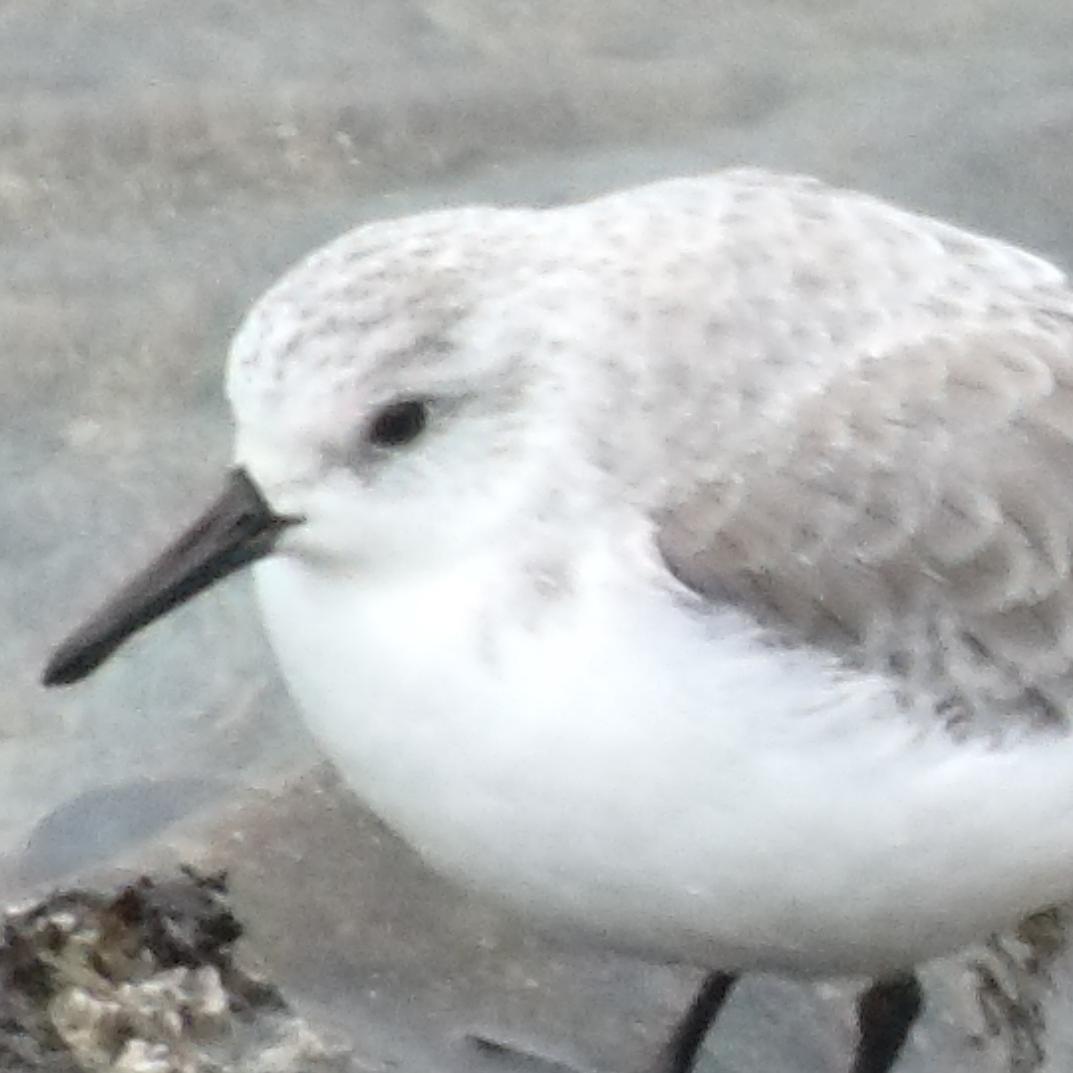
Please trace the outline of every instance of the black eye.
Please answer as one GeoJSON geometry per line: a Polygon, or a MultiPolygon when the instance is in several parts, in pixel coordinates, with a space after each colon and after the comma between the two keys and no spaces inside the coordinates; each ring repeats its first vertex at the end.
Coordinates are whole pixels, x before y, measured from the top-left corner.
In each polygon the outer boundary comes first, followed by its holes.
{"type": "Polygon", "coordinates": [[[380,447],[395,447],[407,444],[416,439],[426,427],[428,416],[428,406],[423,400],[407,400],[385,406],[374,418],[368,432],[369,442],[380,447]]]}

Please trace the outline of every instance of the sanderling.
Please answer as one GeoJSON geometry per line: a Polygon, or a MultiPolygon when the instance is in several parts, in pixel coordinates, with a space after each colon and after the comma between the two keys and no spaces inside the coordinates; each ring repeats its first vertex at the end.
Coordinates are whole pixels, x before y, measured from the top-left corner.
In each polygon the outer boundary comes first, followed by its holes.
{"type": "Polygon", "coordinates": [[[810,179],[740,170],[659,183],[552,210],[470,208],[366,225],[311,255],[258,301],[234,339],[226,385],[237,424],[235,464],[220,500],[55,653],[44,680],[62,684],[85,676],[131,633],[233,570],[252,562],[266,626],[291,692],[350,787],[440,871],[508,904],[561,935],[711,971],[706,986],[654,1068],[685,1070],[737,974],[754,969],[812,975],[865,974],[877,981],[862,998],[857,1073],[890,1070],[921,1002],[912,967],[1065,898],[1073,887],[1073,581],[1073,295],[1059,269],[1023,251],[810,179]]]}

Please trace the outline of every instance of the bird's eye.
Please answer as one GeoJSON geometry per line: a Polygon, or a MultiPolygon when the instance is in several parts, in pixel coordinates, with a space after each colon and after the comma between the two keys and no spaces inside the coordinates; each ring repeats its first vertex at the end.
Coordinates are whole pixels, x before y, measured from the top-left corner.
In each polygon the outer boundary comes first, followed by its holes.
{"type": "Polygon", "coordinates": [[[387,405],[376,414],[369,429],[368,441],[375,446],[391,448],[405,445],[415,440],[425,428],[428,420],[428,407],[426,402],[419,400],[407,400],[387,405]]]}

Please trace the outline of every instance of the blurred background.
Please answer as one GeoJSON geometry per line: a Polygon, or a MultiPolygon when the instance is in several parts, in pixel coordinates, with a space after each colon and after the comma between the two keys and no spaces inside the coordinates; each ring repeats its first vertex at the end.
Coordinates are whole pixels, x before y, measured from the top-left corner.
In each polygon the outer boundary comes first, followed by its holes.
{"type": "MultiPolygon", "coordinates": [[[[633,1068],[684,999],[691,978],[553,950],[435,883],[379,828],[336,794],[314,751],[275,677],[244,580],[232,582],[156,626],[84,686],[46,694],[37,680],[47,649],[214,493],[229,456],[229,423],[220,388],[227,342],[249,302],[301,253],[363,220],[470,202],[552,204],[652,178],[748,163],[816,174],[1003,237],[1073,266],[1073,6],[1063,0],[556,0],[79,0],[0,0],[0,671],[0,894],[5,901],[118,861],[146,860],[181,829],[183,852],[239,865],[260,951],[313,1011],[352,1041],[368,1068],[436,1069],[470,1061],[451,1049],[472,1023],[588,1068],[633,1068]],[[317,884],[319,928],[296,932],[294,893],[317,884]],[[315,942],[329,920],[346,926],[351,955],[315,942]],[[250,842],[227,842],[249,809],[250,842]]],[[[998,971],[990,1014],[971,959],[935,972],[932,1011],[905,1069],[1053,1069],[1073,1016],[1049,985],[1038,993],[1027,954],[998,971]]],[[[763,982],[742,992],[709,1070],[836,1069],[850,1037],[843,992],[763,982]]]]}

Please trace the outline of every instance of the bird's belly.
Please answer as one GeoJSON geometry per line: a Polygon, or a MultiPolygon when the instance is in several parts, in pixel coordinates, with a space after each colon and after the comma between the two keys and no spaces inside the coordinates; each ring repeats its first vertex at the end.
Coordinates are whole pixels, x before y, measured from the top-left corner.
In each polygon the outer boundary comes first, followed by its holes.
{"type": "Polygon", "coordinates": [[[648,957],[712,966],[823,972],[878,972],[946,951],[1044,904],[1065,871],[1014,878],[1009,857],[995,857],[985,815],[966,826],[959,817],[988,792],[986,766],[935,778],[955,745],[938,740],[923,744],[878,681],[837,676],[818,657],[764,646],[744,628],[701,629],[678,609],[627,597],[539,622],[498,629],[481,615],[469,589],[431,585],[409,592],[324,580],[283,559],[258,566],[258,589],[270,635],[289,686],[323,747],[354,792],[441,872],[520,910],[540,923],[648,957]]]}

